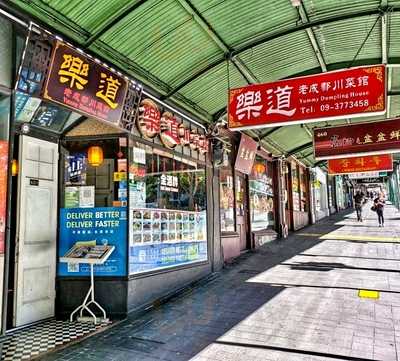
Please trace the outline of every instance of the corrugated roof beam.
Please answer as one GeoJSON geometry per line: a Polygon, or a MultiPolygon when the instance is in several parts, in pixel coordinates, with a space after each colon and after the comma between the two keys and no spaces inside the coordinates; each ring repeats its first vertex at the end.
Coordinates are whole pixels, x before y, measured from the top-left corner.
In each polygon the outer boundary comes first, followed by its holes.
{"type": "Polygon", "coordinates": [[[188,0],[177,0],[180,5],[192,16],[194,21],[201,27],[216,44],[224,53],[229,59],[246,80],[249,83],[257,83],[259,82],[252,72],[249,70],[242,60],[237,57],[229,57],[232,50],[225,42],[216,32],[203,16],[192,3],[188,0]]]}
{"type": "Polygon", "coordinates": [[[387,43],[388,35],[388,28],[387,24],[388,20],[388,14],[386,11],[383,16],[381,18],[381,38],[382,58],[382,63],[387,65],[388,61],[388,41],[387,43]]]}
{"type": "MultiPolygon", "coordinates": [[[[326,72],[327,70],[326,64],[319,45],[315,35],[312,27],[309,27],[305,29],[305,30],[308,36],[318,61],[321,67],[322,72],[326,72]]],[[[309,24],[310,22],[305,8],[304,7],[303,3],[301,2],[299,7],[297,8],[301,20],[303,24],[309,24]]]]}

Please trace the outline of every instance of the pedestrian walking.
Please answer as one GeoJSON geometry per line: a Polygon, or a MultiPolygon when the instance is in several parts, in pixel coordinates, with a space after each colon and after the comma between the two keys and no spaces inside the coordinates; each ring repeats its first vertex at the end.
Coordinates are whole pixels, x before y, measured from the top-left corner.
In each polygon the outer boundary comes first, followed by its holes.
{"type": "Polygon", "coordinates": [[[383,214],[385,203],[385,201],[383,193],[381,193],[374,201],[374,207],[376,212],[378,216],[379,227],[384,227],[384,218],[383,214]]]}
{"type": "Polygon", "coordinates": [[[354,203],[356,211],[357,217],[357,221],[363,222],[362,221],[362,204],[363,206],[364,197],[363,193],[359,191],[358,190],[356,194],[354,197],[354,203]]]}

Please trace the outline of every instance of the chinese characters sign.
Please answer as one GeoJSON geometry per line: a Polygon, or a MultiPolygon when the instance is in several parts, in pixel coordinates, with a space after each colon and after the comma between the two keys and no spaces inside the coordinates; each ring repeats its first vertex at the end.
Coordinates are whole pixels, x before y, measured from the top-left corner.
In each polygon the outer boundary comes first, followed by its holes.
{"type": "Polygon", "coordinates": [[[111,122],[117,125],[120,119],[127,89],[127,82],[123,77],[119,76],[101,65],[91,60],[87,57],[71,47],[61,42],[57,41],[54,51],[50,71],[46,83],[44,93],[44,98],[60,104],[64,105],[93,117],[103,120],[111,122]]]}
{"type": "Polygon", "coordinates": [[[316,160],[360,156],[358,155],[386,154],[400,152],[400,119],[390,119],[392,120],[364,123],[352,124],[348,124],[340,126],[314,129],[314,152],[316,160]]]}
{"type": "Polygon", "coordinates": [[[177,145],[188,146],[193,150],[197,150],[201,153],[204,154],[208,152],[208,141],[205,135],[198,133],[197,129],[190,129],[180,122],[178,120],[171,112],[167,111],[163,112],[162,115],[156,103],[152,100],[147,98],[142,100],[139,109],[139,116],[137,122],[138,129],[143,136],[148,139],[152,139],[158,135],[162,143],[167,147],[171,149],[175,148],[177,145]]]}
{"type": "Polygon", "coordinates": [[[381,155],[365,156],[348,158],[332,159],[328,160],[328,174],[343,174],[363,172],[380,171],[392,171],[393,167],[393,159],[391,154],[385,154],[381,155]]]}
{"type": "Polygon", "coordinates": [[[248,136],[241,134],[241,139],[236,159],[235,165],[235,169],[241,172],[246,174],[250,174],[252,170],[254,161],[256,154],[258,146],[257,142],[248,136]]]}
{"type": "Polygon", "coordinates": [[[172,192],[179,192],[179,184],[178,177],[174,175],[172,175],[162,174],[160,178],[160,189],[161,191],[172,192]]]}
{"type": "Polygon", "coordinates": [[[242,129],[268,127],[273,126],[317,121],[343,117],[349,117],[384,114],[386,107],[386,70],[384,65],[362,67],[279,81],[271,83],[250,85],[242,88],[231,89],[229,94],[228,125],[230,129],[238,130],[242,129]]]}

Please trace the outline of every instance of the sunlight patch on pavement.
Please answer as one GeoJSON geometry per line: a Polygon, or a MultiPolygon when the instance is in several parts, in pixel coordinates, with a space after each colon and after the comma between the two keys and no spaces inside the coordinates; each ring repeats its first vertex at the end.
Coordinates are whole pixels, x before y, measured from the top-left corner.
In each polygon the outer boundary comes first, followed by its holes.
{"type": "Polygon", "coordinates": [[[386,242],[399,242],[400,244],[400,237],[396,236],[387,237],[381,236],[374,236],[358,235],[338,234],[330,233],[326,234],[318,233],[298,233],[295,235],[302,236],[315,237],[319,237],[319,239],[328,240],[346,240],[363,241],[386,242]]]}

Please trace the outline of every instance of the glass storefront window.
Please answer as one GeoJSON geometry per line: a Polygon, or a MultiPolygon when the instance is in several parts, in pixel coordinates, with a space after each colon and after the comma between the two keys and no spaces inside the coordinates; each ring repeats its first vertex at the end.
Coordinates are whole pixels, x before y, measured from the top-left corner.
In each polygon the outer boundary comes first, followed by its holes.
{"type": "MultiPolygon", "coordinates": [[[[127,154],[126,147],[121,147],[121,139],[127,143],[125,138],[106,138],[90,141],[83,139],[65,142],[64,193],[64,204],[60,210],[59,231],[59,254],[64,255],[74,246],[99,246],[114,246],[115,248],[105,263],[94,267],[95,274],[99,276],[127,276],[127,154]],[[95,160],[92,156],[93,149],[97,149],[98,153],[103,155],[95,160]]],[[[86,276],[90,274],[87,265],[83,264],[78,265],[72,264],[58,263],[58,276],[86,276]]]]}
{"type": "Polygon", "coordinates": [[[274,225],[274,208],[272,172],[272,163],[267,161],[261,157],[257,156],[249,179],[250,211],[251,230],[254,231],[263,230],[274,225]]]}
{"type": "Polygon", "coordinates": [[[206,195],[206,178],[205,167],[196,163],[149,146],[145,146],[140,143],[136,143],[130,148],[129,181],[130,219],[129,229],[130,233],[129,261],[131,274],[166,268],[184,264],[207,260],[206,195]]]}
{"type": "Polygon", "coordinates": [[[6,224],[6,214],[7,192],[7,186],[8,182],[7,178],[8,174],[8,151],[9,149],[8,134],[10,119],[10,97],[6,95],[0,94],[0,254],[4,253],[5,240],[6,224]]]}
{"type": "Polygon", "coordinates": [[[12,28],[11,23],[7,20],[0,17],[0,85],[11,89],[12,69],[12,48],[13,50],[12,41],[12,28]]]}
{"type": "Polygon", "coordinates": [[[234,186],[233,175],[232,170],[220,170],[220,208],[221,230],[223,232],[234,232],[235,230],[234,202],[234,186]]]}

